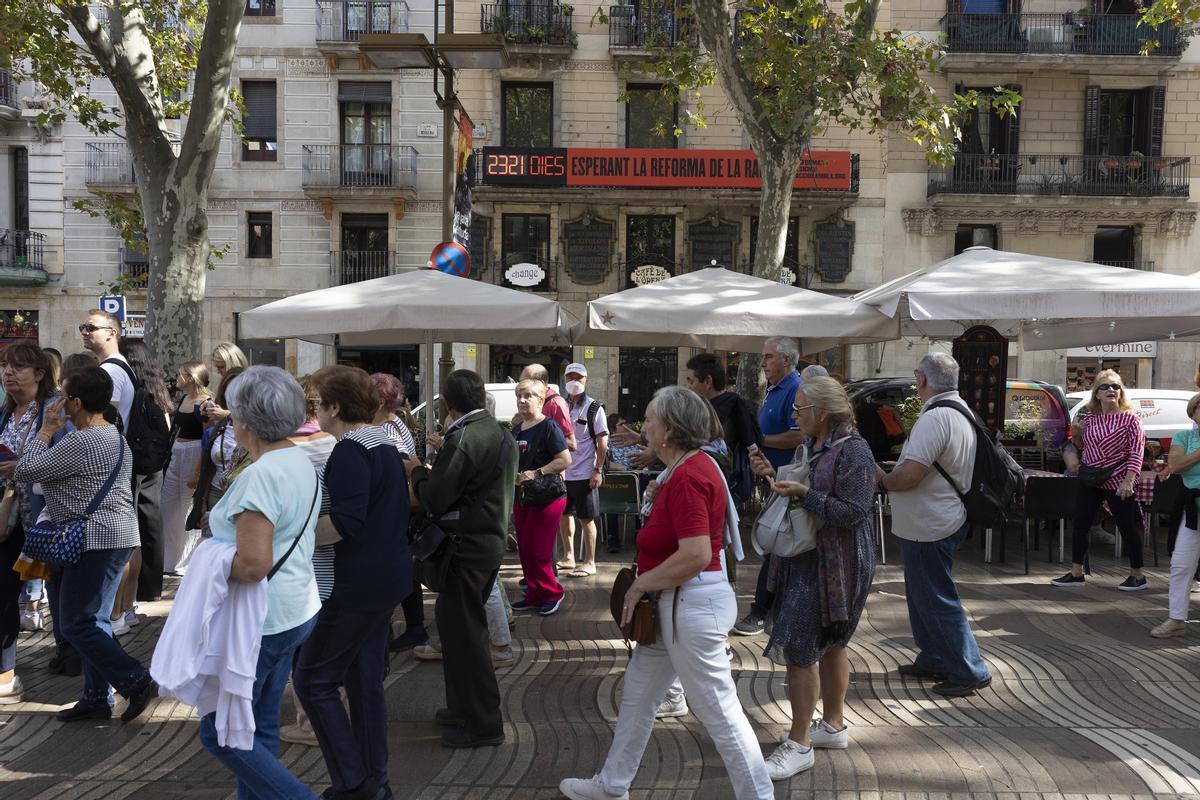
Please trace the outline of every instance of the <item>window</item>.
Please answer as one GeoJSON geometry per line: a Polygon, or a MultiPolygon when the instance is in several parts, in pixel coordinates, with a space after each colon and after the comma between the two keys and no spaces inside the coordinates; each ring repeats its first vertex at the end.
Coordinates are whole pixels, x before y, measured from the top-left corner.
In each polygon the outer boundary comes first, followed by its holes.
{"type": "Polygon", "coordinates": [[[553,147],[553,83],[503,83],[502,88],[503,108],[501,140],[502,146],[513,147],[553,147]]]}
{"type": "Polygon", "coordinates": [[[342,152],[341,161],[342,186],[392,186],[393,164],[391,141],[392,125],[391,82],[340,82],[339,89],[342,152]]]}
{"type": "Polygon", "coordinates": [[[506,275],[504,285],[510,287],[528,288],[537,291],[550,291],[550,278],[554,271],[549,259],[550,245],[550,215],[524,214],[505,214],[502,218],[502,269],[506,270],[513,265],[523,263],[537,265],[545,274],[539,282],[531,284],[524,280],[519,284],[511,283],[506,275]]]}
{"type": "Polygon", "coordinates": [[[247,112],[244,117],[243,161],[276,161],[278,145],[277,140],[276,81],[242,81],[242,91],[247,112]]]}
{"type": "Polygon", "coordinates": [[[24,147],[13,147],[11,151],[13,183],[13,209],[12,220],[13,228],[17,230],[29,230],[29,183],[28,150],[24,147]]]}
{"type": "MultiPolygon", "coordinates": [[[[964,87],[960,85],[955,89],[958,95],[974,90],[979,94],[979,108],[971,108],[960,130],[962,137],[959,152],[969,154],[991,154],[1014,155],[1020,153],[1018,144],[1020,113],[1001,117],[990,105],[995,96],[994,90],[988,87],[964,87]]],[[[1008,88],[1020,93],[1020,86],[1010,86],[1008,88]]]]}
{"type": "Polygon", "coordinates": [[[998,242],[996,225],[958,225],[955,232],[954,247],[954,255],[958,255],[968,248],[975,246],[984,246],[994,249],[998,249],[997,242],[998,242]]]}
{"type": "Polygon", "coordinates": [[[662,87],[658,85],[632,85],[627,86],[626,119],[626,146],[630,148],[660,148],[673,149],[677,147],[677,139],[673,132],[677,124],[677,105],[662,92],[662,87]]]}
{"type": "Polygon", "coordinates": [[[276,13],[276,0],[247,0],[245,14],[246,17],[274,17],[276,13]]]}
{"type": "Polygon", "coordinates": [[[1093,262],[1113,266],[1136,268],[1137,264],[1136,251],[1136,232],[1132,226],[1099,226],[1095,232],[1093,242],[1093,262]]]}
{"type": "Polygon", "coordinates": [[[247,217],[247,258],[264,259],[272,257],[272,214],[268,212],[248,212],[247,217]]]}

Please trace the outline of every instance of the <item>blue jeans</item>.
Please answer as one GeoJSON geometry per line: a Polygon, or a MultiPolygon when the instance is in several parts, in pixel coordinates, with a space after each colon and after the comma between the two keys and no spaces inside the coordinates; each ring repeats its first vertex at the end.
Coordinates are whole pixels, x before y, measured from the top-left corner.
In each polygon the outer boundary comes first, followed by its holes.
{"type": "Polygon", "coordinates": [[[112,635],[109,614],[122,577],[124,567],[132,553],[132,547],[85,551],[77,564],[65,566],[56,582],[58,595],[57,608],[62,617],[61,630],[64,637],[78,651],[83,663],[84,685],[81,701],[88,704],[111,703],[110,685],[127,698],[143,689],[151,679],[147,668],[126,652],[112,635]]]}
{"type": "Polygon", "coordinates": [[[952,577],[952,571],[955,553],[970,531],[969,524],[965,524],[951,536],[932,542],[921,542],[899,539],[903,559],[906,596],[912,632],[919,653],[915,662],[919,666],[946,674],[952,683],[977,683],[989,677],[989,671],[981,656],[952,577]]]}
{"type": "Polygon", "coordinates": [[[315,617],[288,631],[262,637],[253,693],[253,710],[255,722],[254,749],[242,750],[218,745],[214,713],[207,714],[201,721],[199,735],[201,743],[217,760],[237,778],[237,795],[240,800],[314,800],[316,794],[290,772],[278,759],[279,741],[279,718],[282,694],[291,672],[293,654],[308,636],[315,623],[315,617]]]}

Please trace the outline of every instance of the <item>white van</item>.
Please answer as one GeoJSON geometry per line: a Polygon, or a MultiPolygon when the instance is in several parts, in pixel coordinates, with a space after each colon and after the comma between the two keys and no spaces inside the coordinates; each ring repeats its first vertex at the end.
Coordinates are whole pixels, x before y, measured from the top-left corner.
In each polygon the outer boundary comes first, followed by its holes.
{"type": "MultiPolygon", "coordinates": [[[[517,413],[517,406],[515,396],[516,382],[507,382],[503,383],[491,383],[485,384],[485,389],[495,399],[495,409],[494,414],[495,418],[504,422],[510,422],[517,413]]],[[[420,419],[424,420],[425,406],[423,402],[413,410],[413,414],[420,419]]],[[[549,385],[557,392],[560,388],[555,384],[549,385]]],[[[441,398],[439,393],[435,398],[441,398]]]]}
{"type": "MultiPolygon", "coordinates": [[[[1141,421],[1147,440],[1158,440],[1162,446],[1164,453],[1169,449],[1171,439],[1177,433],[1191,428],[1193,424],[1186,414],[1187,403],[1196,392],[1188,391],[1157,389],[1134,389],[1125,389],[1126,395],[1141,421]]],[[[1091,391],[1069,393],[1066,396],[1073,422],[1090,399],[1091,391]]]]}

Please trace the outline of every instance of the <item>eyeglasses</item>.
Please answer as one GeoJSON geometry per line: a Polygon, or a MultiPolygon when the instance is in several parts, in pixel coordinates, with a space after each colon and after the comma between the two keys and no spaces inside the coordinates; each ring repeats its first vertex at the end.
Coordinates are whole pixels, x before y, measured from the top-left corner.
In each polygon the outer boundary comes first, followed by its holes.
{"type": "Polygon", "coordinates": [[[30,365],[21,364],[5,363],[0,368],[0,372],[6,372],[10,371],[15,372],[25,369],[33,369],[30,365]]]}
{"type": "Polygon", "coordinates": [[[91,334],[101,330],[113,330],[112,326],[97,326],[89,324],[82,324],[77,327],[81,334],[91,334]]]}
{"type": "Polygon", "coordinates": [[[797,405],[793,403],[792,408],[794,413],[798,413],[802,411],[807,409],[814,408],[816,404],[810,404],[802,406],[797,405]]]}
{"type": "Polygon", "coordinates": [[[1100,384],[1096,386],[1097,391],[1105,391],[1107,390],[1122,391],[1123,387],[1119,384],[1100,384]]]}

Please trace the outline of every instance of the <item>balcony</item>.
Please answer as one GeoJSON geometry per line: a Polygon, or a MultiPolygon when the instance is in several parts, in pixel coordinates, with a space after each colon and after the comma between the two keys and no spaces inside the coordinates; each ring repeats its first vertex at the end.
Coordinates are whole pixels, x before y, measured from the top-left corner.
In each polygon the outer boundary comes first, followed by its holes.
{"type": "Polygon", "coordinates": [[[638,58],[652,55],[659,50],[672,47],[679,42],[694,38],[694,31],[690,30],[689,21],[682,10],[667,4],[658,6],[648,4],[640,6],[625,5],[611,6],[609,10],[609,50],[615,58],[638,58]]]}
{"type": "Polygon", "coordinates": [[[0,68],[0,119],[9,120],[14,120],[18,118],[19,114],[17,103],[18,96],[17,91],[17,84],[9,69],[0,68]]]}
{"type": "Polygon", "coordinates": [[[480,5],[480,30],[484,33],[493,33],[503,35],[510,53],[542,55],[569,55],[577,44],[577,38],[573,30],[573,7],[569,5],[538,3],[505,3],[480,5]]]}
{"type": "Polygon", "coordinates": [[[1151,272],[1155,271],[1155,261],[1123,260],[1116,261],[1108,260],[1097,260],[1092,262],[1101,265],[1117,267],[1151,272]]]}
{"type": "Polygon", "coordinates": [[[409,29],[410,9],[405,0],[318,0],[316,41],[323,51],[327,48],[331,51],[355,52],[356,48],[343,46],[356,44],[363,34],[407,33],[409,29]]]}
{"type": "Polygon", "coordinates": [[[48,281],[45,265],[45,235],[27,230],[0,229],[0,286],[44,286],[48,281]]]}
{"type": "Polygon", "coordinates": [[[87,142],[85,146],[85,182],[88,186],[133,188],[136,184],[132,159],[127,145],[123,142],[103,142],[87,142]]]}
{"type": "Polygon", "coordinates": [[[122,246],[120,250],[120,260],[119,271],[122,278],[130,285],[136,287],[146,287],[148,282],[149,264],[149,258],[147,253],[141,252],[122,246]]]}
{"type": "Polygon", "coordinates": [[[330,251],[330,286],[345,285],[387,276],[395,273],[396,253],[391,251],[343,251],[330,251]]]}
{"type": "Polygon", "coordinates": [[[1055,197],[1100,196],[1125,197],[1189,197],[1190,157],[1107,156],[1069,156],[1042,154],[1002,155],[958,154],[952,166],[930,168],[928,195],[944,194],[1038,195],[1055,197]]]}
{"type": "Polygon", "coordinates": [[[1122,71],[1155,72],[1179,58],[1186,45],[1186,37],[1177,26],[1170,24],[1156,26],[1140,25],[1140,15],[1069,13],[980,14],[951,13],[941,17],[941,30],[945,33],[948,65],[959,69],[977,66],[984,71],[997,68],[996,54],[1001,56],[1001,63],[1026,62],[1031,66],[1059,66],[1077,69],[1090,60],[1095,67],[1116,66],[1122,71]],[[1148,39],[1159,43],[1147,58],[1141,56],[1142,47],[1148,39]]]}
{"type": "Polygon", "coordinates": [[[414,147],[388,144],[372,145],[305,145],[302,149],[302,186],[310,196],[360,195],[371,196],[407,196],[414,197],[417,177],[417,152],[414,147]]]}

